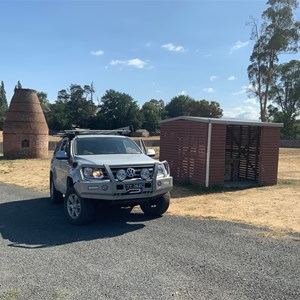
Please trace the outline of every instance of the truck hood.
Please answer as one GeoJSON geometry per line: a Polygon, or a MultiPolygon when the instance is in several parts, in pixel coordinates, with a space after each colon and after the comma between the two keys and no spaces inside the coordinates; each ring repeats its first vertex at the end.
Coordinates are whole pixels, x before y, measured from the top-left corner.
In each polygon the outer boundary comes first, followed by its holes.
{"type": "Polygon", "coordinates": [[[77,161],[78,161],[82,164],[101,165],[107,164],[111,166],[127,165],[152,164],[156,161],[144,154],[110,154],[108,155],[85,155],[77,156],[75,157],[77,161]]]}

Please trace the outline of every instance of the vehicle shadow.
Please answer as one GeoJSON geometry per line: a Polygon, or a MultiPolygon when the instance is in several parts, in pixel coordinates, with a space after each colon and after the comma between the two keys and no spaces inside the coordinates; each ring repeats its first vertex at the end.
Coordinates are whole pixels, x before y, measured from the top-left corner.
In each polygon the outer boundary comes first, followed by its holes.
{"type": "Polygon", "coordinates": [[[148,217],[141,213],[132,213],[116,214],[110,213],[103,216],[102,214],[98,216],[94,223],[84,226],[77,226],[69,224],[65,218],[62,205],[55,205],[51,204],[49,198],[40,198],[25,200],[17,200],[0,204],[0,232],[3,238],[11,242],[8,246],[26,248],[34,248],[51,247],[75,242],[109,238],[122,235],[145,227],[145,222],[154,219],[148,217]]]}

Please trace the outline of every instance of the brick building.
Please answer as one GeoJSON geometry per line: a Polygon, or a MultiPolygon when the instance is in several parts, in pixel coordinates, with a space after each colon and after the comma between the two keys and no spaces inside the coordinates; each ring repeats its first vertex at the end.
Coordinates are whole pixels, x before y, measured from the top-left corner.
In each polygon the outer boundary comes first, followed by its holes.
{"type": "Polygon", "coordinates": [[[283,124],[273,123],[257,122],[183,116],[161,121],[160,159],[169,161],[171,173],[175,180],[180,181],[189,181],[207,187],[216,185],[247,183],[260,186],[267,185],[275,185],[277,181],[278,162],[280,138],[280,129],[283,124]]]}

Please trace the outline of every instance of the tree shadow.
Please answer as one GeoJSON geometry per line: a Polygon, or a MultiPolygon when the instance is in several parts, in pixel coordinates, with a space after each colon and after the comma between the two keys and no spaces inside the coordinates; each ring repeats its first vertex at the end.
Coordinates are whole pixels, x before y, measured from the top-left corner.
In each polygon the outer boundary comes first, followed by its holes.
{"type": "Polygon", "coordinates": [[[122,235],[145,227],[145,222],[154,219],[148,217],[141,213],[136,213],[116,214],[110,213],[103,216],[99,216],[93,224],[82,226],[76,226],[69,224],[65,218],[62,205],[52,205],[48,197],[25,200],[17,200],[0,204],[0,232],[3,238],[11,242],[8,246],[32,249],[56,246],[75,242],[109,238],[122,235]]]}

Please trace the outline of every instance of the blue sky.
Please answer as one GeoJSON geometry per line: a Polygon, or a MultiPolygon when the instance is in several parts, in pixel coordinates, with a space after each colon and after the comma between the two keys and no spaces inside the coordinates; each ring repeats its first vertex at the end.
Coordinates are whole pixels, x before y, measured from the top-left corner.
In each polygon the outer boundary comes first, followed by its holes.
{"type": "Polygon", "coordinates": [[[142,106],[144,102],[154,99],[161,99],[168,103],[175,95],[186,94],[197,100],[204,99],[218,101],[224,111],[224,117],[234,117],[246,119],[258,119],[258,104],[245,93],[245,89],[248,85],[247,68],[254,43],[250,40],[251,27],[246,25],[251,16],[260,19],[262,12],[267,8],[265,0],[181,1],[95,1],[6,1],[0,0],[0,41],[0,81],[4,80],[8,101],[12,97],[15,84],[20,80],[24,88],[30,88],[47,93],[50,101],[55,102],[59,90],[68,88],[72,83],[83,85],[93,82],[96,90],[96,97],[100,99],[108,88],[129,94],[142,106]]]}

